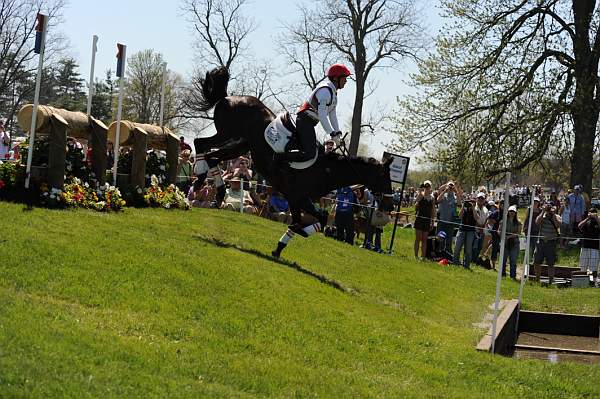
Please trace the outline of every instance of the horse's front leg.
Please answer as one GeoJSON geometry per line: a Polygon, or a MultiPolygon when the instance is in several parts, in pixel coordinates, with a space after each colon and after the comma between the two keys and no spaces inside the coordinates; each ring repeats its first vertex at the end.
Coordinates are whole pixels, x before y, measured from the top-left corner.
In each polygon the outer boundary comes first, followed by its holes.
{"type": "Polygon", "coordinates": [[[289,241],[295,236],[295,234],[293,226],[299,226],[301,218],[301,211],[299,207],[295,204],[290,203],[290,210],[292,217],[292,224],[278,241],[276,249],[272,251],[272,257],[279,258],[281,253],[286,246],[289,241]]]}

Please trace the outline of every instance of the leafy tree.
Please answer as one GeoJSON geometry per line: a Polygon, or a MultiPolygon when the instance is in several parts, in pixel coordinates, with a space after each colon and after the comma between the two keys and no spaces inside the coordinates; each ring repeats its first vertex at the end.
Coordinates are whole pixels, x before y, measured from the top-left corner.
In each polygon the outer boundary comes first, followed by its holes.
{"type": "Polygon", "coordinates": [[[434,159],[439,160],[457,175],[466,174],[477,177],[494,176],[510,171],[516,172],[529,165],[542,162],[543,158],[570,158],[570,185],[583,184],[586,190],[591,190],[594,146],[598,138],[596,131],[600,107],[598,68],[600,53],[600,15],[595,0],[574,0],[570,2],[555,0],[489,0],[484,3],[476,0],[443,0],[441,5],[450,19],[437,40],[436,52],[421,62],[419,72],[413,79],[418,93],[400,102],[401,117],[397,117],[398,147],[403,150],[420,146],[434,159]]]}
{"type": "MultiPolygon", "coordinates": [[[[125,88],[123,108],[124,116],[130,120],[142,123],[159,123],[160,115],[160,100],[164,66],[162,54],[156,53],[151,49],[147,49],[134,54],[128,58],[127,79],[125,88]]],[[[181,108],[181,92],[180,87],[182,83],[180,76],[168,71],[166,78],[164,104],[164,124],[173,128],[181,122],[177,117],[181,108]]]]}

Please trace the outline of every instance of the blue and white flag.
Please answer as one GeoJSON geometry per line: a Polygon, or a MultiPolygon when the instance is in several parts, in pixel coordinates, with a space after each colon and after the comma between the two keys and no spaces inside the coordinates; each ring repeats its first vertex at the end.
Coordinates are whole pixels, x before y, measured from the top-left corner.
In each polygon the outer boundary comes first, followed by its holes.
{"type": "Polygon", "coordinates": [[[37,24],[35,28],[36,33],[35,42],[34,52],[37,54],[40,54],[42,46],[43,35],[47,16],[39,13],[37,15],[36,21],[37,19],[37,24]]]}
{"type": "Polygon", "coordinates": [[[118,52],[117,53],[117,63],[116,76],[121,78],[124,77],[125,64],[126,50],[126,45],[121,44],[117,43],[118,52]]]}

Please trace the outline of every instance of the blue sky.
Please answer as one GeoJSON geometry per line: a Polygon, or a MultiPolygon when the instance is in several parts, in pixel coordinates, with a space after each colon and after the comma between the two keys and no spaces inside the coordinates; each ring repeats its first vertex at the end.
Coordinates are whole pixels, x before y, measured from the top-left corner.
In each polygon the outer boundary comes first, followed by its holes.
{"type": "MultiPolygon", "coordinates": [[[[170,69],[179,73],[186,79],[194,68],[191,30],[180,9],[178,0],[103,0],[99,1],[71,0],[63,12],[64,21],[59,30],[69,39],[70,49],[67,54],[74,57],[80,65],[82,77],[88,80],[91,58],[91,44],[94,33],[99,37],[95,77],[103,77],[107,68],[116,68],[116,42],[127,44],[127,55],[149,48],[162,53],[170,69]]],[[[254,18],[258,26],[249,39],[250,49],[258,59],[272,59],[277,65],[285,65],[283,60],[278,54],[274,37],[279,33],[282,21],[296,21],[298,0],[280,0],[276,2],[263,0],[251,0],[250,6],[246,8],[246,14],[254,18]]],[[[396,97],[407,93],[408,89],[404,83],[408,78],[407,72],[414,71],[414,66],[407,63],[403,68],[406,72],[387,70],[380,72],[373,76],[379,83],[376,93],[367,100],[365,113],[384,107],[391,112],[394,108],[396,97]]],[[[432,36],[441,27],[441,21],[436,8],[437,0],[431,1],[424,0],[422,4],[424,21],[428,24],[427,29],[432,36]]],[[[340,104],[338,108],[338,116],[342,124],[351,118],[354,85],[350,83],[340,94],[340,104]]],[[[374,137],[367,138],[370,147],[379,154],[385,149],[383,144],[390,141],[389,133],[380,132],[374,137]]]]}

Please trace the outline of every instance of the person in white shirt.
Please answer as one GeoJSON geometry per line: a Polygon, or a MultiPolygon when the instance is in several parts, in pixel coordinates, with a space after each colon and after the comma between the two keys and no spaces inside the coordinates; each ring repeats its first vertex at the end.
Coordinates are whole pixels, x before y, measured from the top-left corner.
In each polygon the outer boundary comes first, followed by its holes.
{"type": "Polygon", "coordinates": [[[274,160],[276,163],[283,164],[287,162],[304,162],[313,159],[316,155],[317,148],[316,139],[315,126],[320,123],[322,127],[335,143],[339,144],[341,137],[341,132],[336,114],[337,98],[337,91],[343,89],[351,72],[347,67],[341,64],[334,64],[329,67],[326,77],[311,93],[307,99],[300,107],[297,112],[296,127],[298,134],[299,149],[274,154],[274,160]]]}
{"type": "Polygon", "coordinates": [[[11,143],[10,136],[5,132],[4,123],[1,119],[0,122],[0,160],[2,160],[7,159],[10,152],[10,145],[11,143]]]}
{"type": "Polygon", "coordinates": [[[476,197],[475,211],[476,219],[476,229],[474,241],[473,246],[473,259],[478,260],[481,251],[483,247],[484,241],[484,230],[488,217],[488,208],[484,205],[486,205],[486,194],[482,192],[479,192],[476,197]]]}

